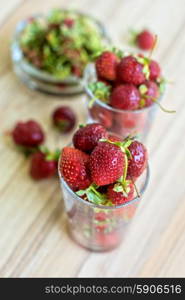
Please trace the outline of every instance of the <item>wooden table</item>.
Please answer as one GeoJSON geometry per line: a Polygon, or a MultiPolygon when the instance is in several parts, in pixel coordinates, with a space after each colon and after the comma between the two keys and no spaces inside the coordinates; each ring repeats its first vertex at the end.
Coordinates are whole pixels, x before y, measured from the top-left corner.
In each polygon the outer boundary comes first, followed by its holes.
{"type": "Polygon", "coordinates": [[[185,120],[184,79],[185,62],[184,58],[185,40],[184,36],[185,20],[185,5],[184,0],[105,0],[48,1],[36,0],[29,1],[11,0],[2,4],[0,16],[0,51],[1,55],[0,72],[0,101],[1,105],[0,116],[1,135],[0,152],[1,165],[0,176],[0,276],[5,277],[102,277],[130,277],[139,276],[153,277],[185,276],[185,178],[184,174],[185,168],[185,120]],[[166,76],[174,83],[168,86],[168,90],[163,100],[163,104],[167,107],[177,109],[176,115],[168,115],[158,110],[157,115],[147,142],[150,154],[151,175],[150,184],[128,234],[126,239],[119,249],[106,253],[91,253],[81,248],[71,241],[66,232],[65,217],[58,180],[54,179],[37,183],[32,181],[28,174],[29,162],[25,159],[8,144],[3,133],[12,127],[17,120],[32,118],[40,121],[48,135],[47,144],[52,147],[65,145],[70,140],[70,136],[61,136],[52,129],[50,115],[54,108],[60,104],[67,104],[74,108],[81,123],[85,118],[85,110],[81,100],[84,96],[70,98],[47,96],[35,91],[30,90],[19,81],[13,72],[10,58],[9,47],[12,34],[18,21],[32,13],[43,12],[54,6],[73,7],[92,14],[105,23],[116,45],[127,48],[127,36],[129,27],[140,28],[147,26],[154,30],[159,36],[159,45],[154,55],[161,63],[166,76]]]}

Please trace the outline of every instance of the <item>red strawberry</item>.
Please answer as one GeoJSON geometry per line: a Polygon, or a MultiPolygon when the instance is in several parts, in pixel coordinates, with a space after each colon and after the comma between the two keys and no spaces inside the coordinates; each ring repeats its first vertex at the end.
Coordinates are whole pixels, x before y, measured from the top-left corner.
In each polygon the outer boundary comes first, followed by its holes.
{"type": "Polygon", "coordinates": [[[103,125],[106,129],[109,129],[112,125],[112,113],[106,108],[104,108],[98,105],[94,105],[89,111],[92,118],[94,120],[98,122],[103,125]]]}
{"type": "Polygon", "coordinates": [[[80,150],[69,147],[64,147],[62,151],[60,163],[60,171],[64,179],[68,184],[74,191],[84,189],[86,189],[91,183],[90,177],[88,173],[88,168],[89,156],[81,151],[80,150]]]}
{"type": "Polygon", "coordinates": [[[68,27],[70,28],[73,27],[73,26],[75,22],[74,20],[70,18],[65,18],[67,19],[64,19],[63,23],[68,27]]]}
{"type": "Polygon", "coordinates": [[[26,122],[18,122],[12,132],[12,136],[15,143],[18,145],[26,147],[35,147],[41,144],[44,140],[44,133],[41,127],[36,121],[30,120],[26,122]]]}
{"type": "Polygon", "coordinates": [[[97,146],[98,142],[101,138],[107,138],[108,136],[108,135],[105,128],[102,125],[95,123],[91,124],[89,124],[84,127],[79,128],[76,132],[73,137],[73,141],[74,147],[81,150],[82,151],[87,152],[91,151],[97,146]]]}
{"type": "Polygon", "coordinates": [[[131,154],[131,158],[130,158],[128,163],[127,178],[134,180],[136,179],[142,174],[146,167],[147,166],[148,158],[147,150],[143,144],[137,141],[134,141],[128,148],[131,154]]]}
{"type": "Polygon", "coordinates": [[[47,159],[47,155],[41,152],[37,152],[32,155],[31,162],[30,174],[33,179],[38,180],[39,180],[52,177],[56,174],[57,166],[57,161],[55,160],[49,160],[47,159]]]}
{"type": "Polygon", "coordinates": [[[82,69],[77,65],[73,65],[72,68],[72,72],[75,76],[80,77],[82,76],[82,69]]]}
{"type": "Polygon", "coordinates": [[[97,231],[95,235],[95,243],[100,246],[107,249],[116,247],[121,241],[121,236],[117,231],[109,232],[106,233],[101,231],[97,231]]]}
{"type": "Polygon", "coordinates": [[[105,51],[97,58],[96,63],[96,68],[97,76],[103,78],[101,79],[111,80],[111,81],[116,79],[116,69],[118,61],[118,60],[117,56],[113,53],[109,51],[105,51]]]}
{"type": "Polygon", "coordinates": [[[89,165],[91,174],[92,181],[97,185],[99,186],[106,185],[113,183],[119,178],[123,175],[125,164],[125,155],[118,146],[112,144],[107,142],[102,142],[98,144],[98,145],[93,151],[90,156],[90,161],[89,165]]]}
{"type": "Polygon", "coordinates": [[[108,140],[112,142],[117,142],[122,141],[122,139],[116,135],[114,134],[115,135],[110,134],[108,137],[108,140]]]}
{"type": "Polygon", "coordinates": [[[150,75],[149,79],[151,80],[155,80],[160,77],[161,71],[159,64],[155,61],[153,60],[152,59],[149,65],[150,75]]]}
{"type": "Polygon", "coordinates": [[[128,112],[122,113],[116,113],[115,118],[115,132],[119,133],[120,135],[125,137],[129,135],[129,134],[134,135],[135,135],[143,129],[146,123],[147,118],[146,120],[147,114],[144,112],[138,112],[137,110],[137,113],[128,112]]]}
{"type": "Polygon", "coordinates": [[[150,32],[147,30],[143,30],[143,31],[139,33],[136,37],[136,43],[139,48],[143,50],[150,50],[154,47],[155,39],[154,35],[150,32]]]}
{"type": "Polygon", "coordinates": [[[114,191],[114,187],[115,185],[113,184],[108,187],[107,195],[109,200],[115,205],[120,205],[130,201],[134,199],[134,187],[133,183],[130,183],[127,188],[128,189],[127,193],[127,197],[123,192],[118,192],[114,191]]]}
{"type": "Polygon", "coordinates": [[[70,107],[64,106],[60,106],[54,111],[53,116],[52,115],[54,125],[63,133],[65,133],[69,132],[74,128],[76,121],[76,117],[73,111],[70,107]]]}
{"type": "Polygon", "coordinates": [[[123,84],[118,86],[112,91],[110,103],[111,105],[112,106],[116,108],[126,110],[133,110],[138,108],[139,107],[140,95],[138,89],[132,84],[123,84]]]}
{"type": "Polygon", "coordinates": [[[145,80],[145,75],[143,71],[143,65],[138,62],[137,59],[132,56],[126,56],[128,57],[124,57],[118,65],[117,70],[118,81],[119,80],[121,80],[123,82],[130,83],[136,85],[142,84],[145,80]]]}
{"type": "Polygon", "coordinates": [[[145,105],[141,105],[145,107],[151,106],[154,102],[154,99],[158,99],[159,95],[159,90],[158,86],[155,82],[151,81],[146,81],[144,84],[144,85],[147,89],[147,90],[144,95],[144,97],[145,98],[141,100],[143,103],[143,100],[144,100],[144,104],[145,105]]]}

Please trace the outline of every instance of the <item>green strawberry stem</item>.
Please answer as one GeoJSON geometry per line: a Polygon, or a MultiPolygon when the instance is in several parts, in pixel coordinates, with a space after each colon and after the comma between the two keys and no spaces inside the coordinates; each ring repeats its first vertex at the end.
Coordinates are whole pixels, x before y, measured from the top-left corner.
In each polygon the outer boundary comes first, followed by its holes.
{"type": "Polygon", "coordinates": [[[146,99],[150,99],[154,102],[159,106],[161,110],[167,113],[176,113],[176,111],[174,110],[169,110],[164,108],[157,99],[149,96],[145,96],[146,99]]]}
{"type": "Polygon", "coordinates": [[[158,36],[155,34],[154,42],[152,48],[149,53],[148,58],[149,59],[151,60],[151,58],[155,49],[156,49],[157,44],[158,40],[158,36]]]}
{"type": "Polygon", "coordinates": [[[94,103],[96,99],[96,97],[93,97],[93,99],[92,97],[88,103],[88,108],[92,109],[90,108],[92,108],[94,103]]]}
{"type": "Polygon", "coordinates": [[[56,149],[55,151],[51,152],[48,148],[44,146],[41,146],[37,149],[39,149],[39,151],[46,155],[46,160],[49,161],[55,161],[57,162],[60,156],[61,151],[59,150],[61,149],[56,149]]]}
{"type": "Polygon", "coordinates": [[[136,192],[138,198],[142,197],[141,196],[135,183],[131,178],[132,183],[134,186],[134,188],[136,192]]]}
{"type": "Polygon", "coordinates": [[[123,177],[123,181],[122,182],[124,186],[126,182],[127,173],[128,169],[128,158],[126,153],[125,155],[125,165],[123,177]]]}
{"type": "Polygon", "coordinates": [[[33,154],[37,152],[39,152],[39,148],[38,146],[36,147],[26,147],[18,145],[17,147],[19,151],[20,151],[26,156],[24,157],[28,157],[33,154]]]}
{"type": "Polygon", "coordinates": [[[101,193],[97,191],[98,186],[94,185],[96,184],[91,184],[88,188],[84,190],[80,190],[75,193],[79,196],[87,195],[86,196],[89,201],[98,205],[104,205],[107,201],[106,195],[102,194],[101,193]]]}

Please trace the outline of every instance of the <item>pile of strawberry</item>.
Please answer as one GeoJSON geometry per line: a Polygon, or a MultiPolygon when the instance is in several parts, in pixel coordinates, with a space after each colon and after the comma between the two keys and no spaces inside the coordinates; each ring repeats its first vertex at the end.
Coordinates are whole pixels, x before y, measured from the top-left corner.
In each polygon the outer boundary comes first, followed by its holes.
{"type": "Polygon", "coordinates": [[[69,186],[77,195],[90,202],[100,205],[120,205],[134,199],[135,195],[135,182],[143,172],[147,166],[148,157],[146,148],[143,144],[131,138],[127,138],[123,140],[116,136],[110,135],[102,125],[95,123],[84,126],[81,126],[76,132],[73,137],[73,147],[64,147],[62,151],[59,166],[60,174],[69,186]]]}
{"type": "Polygon", "coordinates": [[[156,61],[144,56],[141,54],[128,55],[117,49],[113,49],[113,51],[104,51],[97,58],[95,62],[97,81],[89,84],[89,87],[95,97],[114,108],[124,110],[137,110],[142,108],[151,106],[154,102],[158,102],[160,96],[164,90],[165,81],[161,76],[161,69],[159,65],[156,61]]]}
{"type": "MultiPolygon", "coordinates": [[[[51,151],[43,145],[45,138],[45,134],[43,129],[41,125],[36,121],[31,119],[27,121],[21,121],[17,122],[11,133],[13,141],[19,150],[24,153],[27,157],[31,157],[30,166],[30,175],[34,180],[38,180],[50,178],[56,175],[59,156],[61,151],[57,148],[55,151],[51,151]]],[[[60,106],[53,111],[52,118],[52,122],[55,128],[56,128],[62,133],[67,133],[71,131],[74,127],[76,123],[76,117],[73,111],[70,107],[64,106],[60,106]]]]}

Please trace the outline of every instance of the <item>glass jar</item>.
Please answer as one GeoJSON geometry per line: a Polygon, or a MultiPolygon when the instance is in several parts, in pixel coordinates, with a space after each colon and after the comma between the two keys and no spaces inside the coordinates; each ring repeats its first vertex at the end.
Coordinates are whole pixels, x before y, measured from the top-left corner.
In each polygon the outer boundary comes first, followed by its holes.
{"type": "MultiPolygon", "coordinates": [[[[140,197],[136,197],[129,202],[118,206],[106,206],[96,205],[81,198],[76,195],[62,178],[59,167],[59,177],[62,190],[65,207],[68,218],[68,225],[70,236],[80,245],[92,251],[108,251],[118,246],[122,242],[124,238],[130,223],[134,216],[137,208],[147,187],[149,179],[149,166],[146,169],[137,181],[137,188],[140,194],[140,197]]],[[[59,166],[60,164],[60,158],[59,160],[59,166]]]]}
{"type": "MultiPolygon", "coordinates": [[[[71,95],[81,93],[84,91],[83,78],[79,78],[74,75],[62,80],[46,72],[41,70],[30,63],[28,61],[25,57],[20,46],[20,36],[23,31],[28,23],[30,18],[19,22],[16,28],[11,47],[11,55],[14,66],[14,70],[16,74],[29,88],[34,89],[51,94],[66,95],[71,95]]],[[[92,19],[99,29],[99,30],[102,35],[102,42],[106,45],[110,44],[110,39],[106,31],[104,26],[98,21],[92,17],[88,16],[91,20],[92,19]]],[[[43,16],[37,15],[32,18],[42,18],[43,16]]],[[[78,13],[79,15],[83,15],[82,13],[78,13]]]]}
{"type": "MultiPolygon", "coordinates": [[[[155,103],[151,106],[136,110],[123,110],[114,108],[107,104],[103,102],[99,99],[95,98],[91,90],[89,89],[88,84],[96,81],[96,73],[95,69],[94,64],[88,64],[84,72],[84,84],[86,93],[86,97],[84,98],[85,104],[87,108],[88,114],[87,119],[87,123],[92,123],[97,122],[103,125],[107,130],[120,136],[124,138],[128,136],[128,135],[135,136],[141,141],[144,141],[149,131],[153,121],[157,107],[157,104],[155,103]]],[[[161,96],[159,100],[160,101],[162,96],[161,96]]]]}

